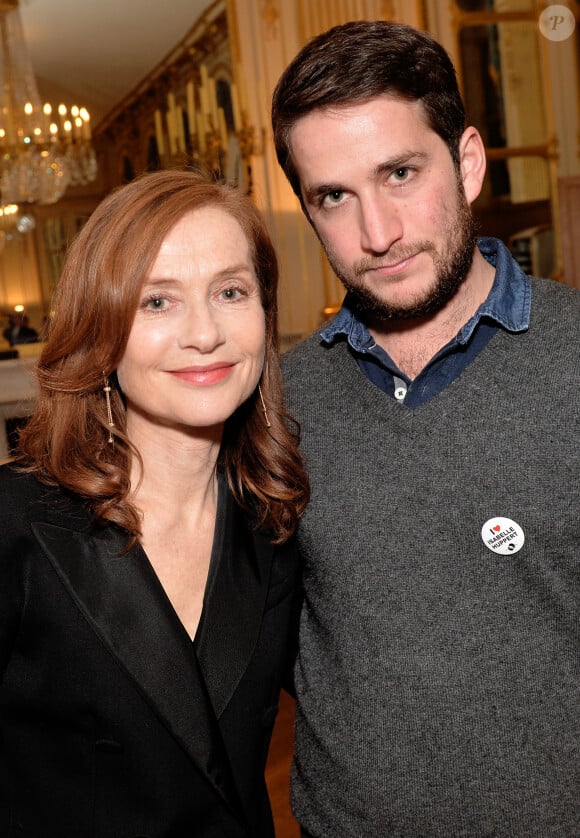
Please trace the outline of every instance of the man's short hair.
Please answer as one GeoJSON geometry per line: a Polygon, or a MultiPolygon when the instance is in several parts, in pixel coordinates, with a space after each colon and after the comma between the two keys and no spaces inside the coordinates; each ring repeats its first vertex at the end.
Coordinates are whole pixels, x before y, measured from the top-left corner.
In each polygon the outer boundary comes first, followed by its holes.
{"type": "Polygon", "coordinates": [[[453,64],[443,47],[430,35],[407,25],[384,21],[356,21],[334,27],[308,42],[282,74],[273,95],[272,112],[273,135],[278,160],[296,194],[300,197],[300,183],[292,158],[290,143],[290,130],[300,118],[317,109],[348,106],[366,101],[385,94],[406,100],[421,102],[428,125],[446,142],[455,165],[459,167],[459,141],[465,127],[465,112],[453,64]]]}

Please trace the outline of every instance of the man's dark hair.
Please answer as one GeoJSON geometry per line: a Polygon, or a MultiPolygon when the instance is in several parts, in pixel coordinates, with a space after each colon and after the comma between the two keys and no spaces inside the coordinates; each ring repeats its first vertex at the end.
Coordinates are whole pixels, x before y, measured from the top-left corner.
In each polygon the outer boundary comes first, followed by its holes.
{"type": "Polygon", "coordinates": [[[430,35],[407,25],[384,21],[356,21],[334,27],[308,42],[282,74],[273,95],[272,112],[273,134],[278,160],[296,194],[300,197],[299,179],[292,158],[290,143],[290,130],[300,118],[317,109],[352,105],[386,94],[410,101],[421,101],[428,125],[446,142],[455,165],[459,166],[459,141],[465,126],[465,112],[452,62],[443,47],[430,35]]]}

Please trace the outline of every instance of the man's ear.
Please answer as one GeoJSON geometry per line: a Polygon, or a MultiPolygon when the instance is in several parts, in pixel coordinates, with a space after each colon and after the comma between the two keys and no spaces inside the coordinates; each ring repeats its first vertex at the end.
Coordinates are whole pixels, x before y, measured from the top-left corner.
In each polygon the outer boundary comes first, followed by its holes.
{"type": "Polygon", "coordinates": [[[470,204],[477,198],[481,191],[486,171],[486,156],[483,141],[477,129],[471,126],[462,133],[459,144],[459,157],[461,178],[467,200],[470,204]]]}

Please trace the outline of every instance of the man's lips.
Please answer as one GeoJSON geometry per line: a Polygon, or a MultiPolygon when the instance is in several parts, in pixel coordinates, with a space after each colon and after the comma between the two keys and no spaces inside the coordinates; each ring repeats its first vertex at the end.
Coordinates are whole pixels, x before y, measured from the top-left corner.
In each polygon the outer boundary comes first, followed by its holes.
{"type": "Polygon", "coordinates": [[[380,277],[397,277],[412,269],[416,269],[420,266],[417,262],[425,253],[433,258],[435,254],[435,249],[430,241],[420,241],[405,247],[393,247],[383,254],[372,257],[368,256],[362,259],[355,265],[354,270],[355,275],[360,278],[370,274],[380,277]]]}
{"type": "Polygon", "coordinates": [[[369,265],[365,272],[373,273],[378,275],[387,277],[399,275],[412,266],[412,263],[419,254],[413,254],[394,262],[386,263],[382,263],[375,265],[369,265]]]}
{"type": "Polygon", "coordinates": [[[228,377],[235,367],[235,363],[224,363],[226,362],[207,365],[199,365],[168,371],[172,376],[184,382],[199,386],[206,386],[218,383],[228,377]]]}

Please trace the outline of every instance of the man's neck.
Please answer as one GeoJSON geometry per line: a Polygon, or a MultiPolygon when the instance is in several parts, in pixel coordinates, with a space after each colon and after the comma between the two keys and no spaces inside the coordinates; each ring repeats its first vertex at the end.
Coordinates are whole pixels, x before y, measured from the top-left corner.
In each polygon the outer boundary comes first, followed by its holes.
{"type": "Polygon", "coordinates": [[[472,266],[464,282],[456,293],[443,308],[428,317],[412,320],[385,321],[369,324],[369,330],[377,344],[385,350],[400,370],[411,379],[415,378],[439,350],[455,337],[460,329],[468,322],[488,296],[494,281],[495,269],[483,257],[477,249],[472,266]]]}

